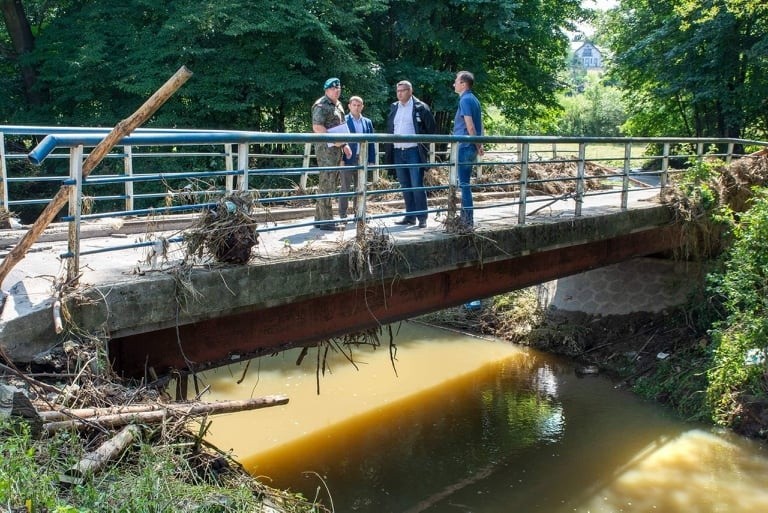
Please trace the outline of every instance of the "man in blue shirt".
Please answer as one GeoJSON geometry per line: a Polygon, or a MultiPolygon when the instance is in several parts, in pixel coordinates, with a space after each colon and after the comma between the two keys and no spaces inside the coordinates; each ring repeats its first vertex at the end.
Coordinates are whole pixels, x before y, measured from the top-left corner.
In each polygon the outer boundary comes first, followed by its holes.
{"type": "MultiPolygon", "coordinates": [[[[454,90],[459,96],[459,103],[454,122],[454,135],[483,135],[483,129],[480,103],[472,90],[474,83],[474,75],[468,71],[459,71],[456,76],[454,84],[454,90]]],[[[484,150],[482,144],[466,143],[460,143],[458,147],[458,176],[461,193],[461,211],[460,220],[464,228],[470,228],[474,226],[472,193],[470,184],[473,164],[477,161],[478,155],[484,155],[484,150]]]]}

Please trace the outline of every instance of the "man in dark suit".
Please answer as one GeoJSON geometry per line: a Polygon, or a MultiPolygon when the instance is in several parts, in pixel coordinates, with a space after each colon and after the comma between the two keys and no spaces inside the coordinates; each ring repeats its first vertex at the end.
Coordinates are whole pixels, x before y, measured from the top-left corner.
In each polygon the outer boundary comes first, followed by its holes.
{"type": "MultiPolygon", "coordinates": [[[[346,116],[346,122],[350,133],[374,133],[372,122],[369,118],[362,116],[364,105],[363,99],[358,96],[352,96],[349,100],[348,104],[349,112],[346,116]]],[[[340,172],[341,186],[341,192],[344,193],[356,189],[357,183],[357,170],[345,170],[340,172]]],[[[343,155],[343,165],[348,166],[356,166],[360,165],[359,159],[360,155],[359,143],[350,143],[351,153],[349,157],[343,155]]],[[[348,201],[348,197],[344,196],[339,198],[339,214],[342,219],[347,217],[348,201]]],[[[368,156],[367,160],[369,164],[375,164],[376,160],[375,149],[375,143],[368,143],[368,156]]],[[[356,209],[356,201],[353,205],[353,209],[356,209]]]]}
{"type": "MultiPolygon", "coordinates": [[[[428,163],[428,152],[427,145],[413,142],[403,142],[387,146],[387,163],[396,165],[397,178],[403,191],[405,206],[405,216],[394,224],[401,225],[414,225],[418,222],[419,228],[425,228],[427,224],[427,199],[425,190],[407,190],[407,189],[424,187],[424,169],[420,164],[428,163]]],[[[398,100],[392,104],[387,121],[387,133],[399,135],[432,134],[436,129],[435,119],[428,106],[413,95],[412,83],[404,80],[397,83],[396,92],[398,100]]]]}

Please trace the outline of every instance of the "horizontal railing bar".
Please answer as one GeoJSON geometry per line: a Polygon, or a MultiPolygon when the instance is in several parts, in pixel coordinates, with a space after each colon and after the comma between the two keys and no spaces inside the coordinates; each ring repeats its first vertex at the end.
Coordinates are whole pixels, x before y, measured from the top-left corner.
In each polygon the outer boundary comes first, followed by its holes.
{"type": "MultiPolygon", "coordinates": [[[[344,142],[356,142],[360,143],[377,142],[456,143],[533,143],[540,142],[548,144],[572,141],[579,144],[600,143],[669,143],[724,144],[756,144],[756,141],[720,138],[633,138],[526,136],[468,136],[446,135],[407,135],[348,133],[337,134],[321,133],[278,133],[235,131],[217,131],[203,132],[183,131],[175,133],[174,132],[136,132],[121,139],[117,144],[134,146],[154,145],[247,144],[266,142],[319,143],[344,142]]],[[[29,154],[29,160],[35,164],[41,163],[55,147],[95,146],[102,140],[101,134],[87,133],[48,134],[29,154]]]]}

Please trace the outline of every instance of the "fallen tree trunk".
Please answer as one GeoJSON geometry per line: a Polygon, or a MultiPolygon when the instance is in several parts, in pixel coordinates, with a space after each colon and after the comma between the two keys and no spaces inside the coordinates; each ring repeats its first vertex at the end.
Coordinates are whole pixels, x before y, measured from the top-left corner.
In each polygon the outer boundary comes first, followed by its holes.
{"type": "Polygon", "coordinates": [[[127,425],[119,433],[110,439],[93,452],[88,453],[75,465],[59,476],[59,481],[63,483],[72,484],[82,484],[87,477],[99,471],[111,460],[119,455],[140,436],[141,432],[140,428],[135,425],[127,425]]]}
{"type": "Polygon", "coordinates": [[[40,411],[39,416],[47,423],[73,419],[77,418],[84,419],[92,417],[120,414],[147,412],[160,410],[168,407],[161,404],[138,404],[135,405],[98,408],[67,409],[44,411],[40,411]]]}
{"type": "MultiPolygon", "coordinates": [[[[124,137],[140,126],[148,119],[190,78],[193,73],[183,66],[136,111],[128,118],[118,123],[110,133],[93,149],[82,165],[82,178],[87,177],[94,168],[115,145],[124,137]]],[[[25,254],[36,241],[45,228],[49,225],[68,200],[70,185],[64,185],[47,205],[29,230],[15,246],[8,253],[0,265],[0,285],[15,265],[24,258],[25,254]]]]}
{"type": "Polygon", "coordinates": [[[80,429],[94,425],[106,428],[114,428],[134,423],[141,424],[157,424],[172,416],[187,417],[228,413],[251,410],[287,404],[289,400],[286,396],[279,395],[245,400],[227,401],[211,403],[198,403],[190,405],[167,405],[156,410],[128,412],[103,415],[86,416],[44,423],[43,430],[50,433],[64,429],[80,429]]]}

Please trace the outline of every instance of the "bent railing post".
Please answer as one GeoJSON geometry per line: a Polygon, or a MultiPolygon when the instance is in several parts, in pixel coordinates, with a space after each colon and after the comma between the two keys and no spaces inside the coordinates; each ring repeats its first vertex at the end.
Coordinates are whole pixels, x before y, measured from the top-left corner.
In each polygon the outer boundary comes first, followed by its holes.
{"type": "MultiPolygon", "coordinates": [[[[129,117],[119,122],[96,146],[82,165],[82,176],[86,177],[113,147],[124,137],[132,132],[148,119],[191,77],[192,73],[183,65],[168,81],[164,84],[136,111],[129,117]]],[[[67,201],[68,193],[67,186],[63,186],[47,205],[29,230],[5,257],[0,265],[0,285],[4,281],[8,274],[16,263],[23,259],[27,251],[36,241],[67,201]]]]}

